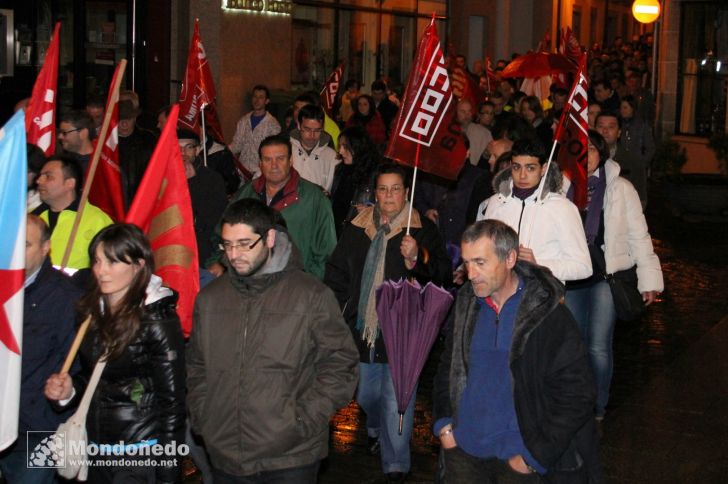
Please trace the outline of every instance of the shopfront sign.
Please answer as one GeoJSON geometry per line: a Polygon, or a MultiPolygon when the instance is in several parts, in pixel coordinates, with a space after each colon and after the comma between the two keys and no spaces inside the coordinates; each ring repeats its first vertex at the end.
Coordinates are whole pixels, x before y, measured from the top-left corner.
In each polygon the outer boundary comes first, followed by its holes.
{"type": "Polygon", "coordinates": [[[223,0],[223,9],[249,12],[275,14],[291,15],[293,6],[293,0],[223,0]]]}

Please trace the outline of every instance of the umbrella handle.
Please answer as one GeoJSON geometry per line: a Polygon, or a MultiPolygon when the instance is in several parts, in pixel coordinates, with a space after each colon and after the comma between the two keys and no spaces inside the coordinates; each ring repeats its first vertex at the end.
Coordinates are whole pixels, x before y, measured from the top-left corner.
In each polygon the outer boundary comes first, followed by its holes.
{"type": "Polygon", "coordinates": [[[399,435],[402,435],[403,427],[403,423],[404,413],[399,412],[399,435]]]}

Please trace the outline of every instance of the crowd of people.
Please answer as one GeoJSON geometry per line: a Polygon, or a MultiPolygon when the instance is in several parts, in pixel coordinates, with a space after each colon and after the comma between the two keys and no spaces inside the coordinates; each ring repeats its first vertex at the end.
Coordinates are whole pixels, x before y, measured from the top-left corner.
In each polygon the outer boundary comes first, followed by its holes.
{"type": "MultiPolygon", "coordinates": [[[[134,225],[115,223],[98,207],[86,205],[75,240],[67,237],[79,207],[80,192],[101,118],[98,103],[59,116],[59,154],[46,158],[29,144],[24,343],[19,441],[0,455],[0,470],[7,482],[56,482],[52,469],[26,468],[25,451],[41,443],[25,431],[54,430],[92,387],[87,427],[90,441],[136,449],[155,444],[187,444],[206,483],[316,482],[320,462],[328,453],[329,418],[354,397],[366,416],[367,452],[379,456],[386,482],[403,482],[409,473],[414,396],[407,407],[401,431],[393,383],[376,307],[376,290],[385,280],[412,279],[458,291],[444,332],[445,346],[434,383],[433,432],[441,441],[440,477],[446,482],[587,482],[601,481],[598,435],[608,407],[612,367],[612,336],[617,317],[607,276],[634,267],[645,305],[654,303],[664,284],[644,217],[649,163],[655,148],[650,126],[655,111],[644,71],[646,46],[619,41],[609,51],[591,51],[587,207],[580,211],[572,201],[574,186],[547,157],[568,92],[555,84],[546,100],[519,90],[519,82],[501,77],[478,101],[458,100],[455,113],[469,150],[457,181],[422,174],[412,194],[410,170],[383,158],[401,101],[382,79],[373,82],[367,95],[356,80],[346,81],[334,115],[341,132],[326,132],[327,115],[312,94],[297,96],[283,125],[268,111],[270,92],[263,84],[251,89],[252,110],[240,118],[229,147],[209,136],[204,144],[195,132],[178,130],[179,147],[190,191],[199,256],[201,291],[196,299],[191,337],[185,342],[175,310],[177,294],[154,275],[154,259],[147,237],[134,225]],[[58,373],[79,322],[88,318],[91,324],[70,372],[58,373]],[[72,278],[56,268],[75,270],[72,278]]],[[[119,161],[126,207],[132,202],[154,146],[154,134],[136,125],[139,97],[126,91],[119,102],[119,161]]],[[[131,458],[122,465],[100,465],[115,456],[95,456],[89,482],[174,482],[180,479],[179,460],[131,458]]],[[[481,80],[483,65],[478,62],[469,74],[481,80]]],[[[159,129],[165,125],[168,108],[158,112],[159,129]]]]}

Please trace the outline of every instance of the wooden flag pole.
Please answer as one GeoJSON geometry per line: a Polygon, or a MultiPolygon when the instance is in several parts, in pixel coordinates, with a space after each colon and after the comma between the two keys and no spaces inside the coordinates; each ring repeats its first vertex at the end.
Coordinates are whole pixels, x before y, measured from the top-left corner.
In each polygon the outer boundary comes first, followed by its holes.
{"type": "MultiPolygon", "coordinates": [[[[107,136],[113,110],[113,108],[106,111],[100,134],[93,155],[81,197],[79,201],[79,205],[69,237],[67,245],[61,263],[61,270],[66,269],[80,224],[94,177],[102,149],[107,136]]],[[[121,59],[118,69],[118,74],[115,78],[114,85],[111,86],[112,97],[111,98],[114,102],[118,102],[119,91],[121,83],[127,63],[126,59],[121,59]]]]}
{"type": "Polygon", "coordinates": [[[203,157],[204,162],[204,166],[207,167],[207,141],[206,137],[205,114],[205,108],[208,104],[203,103],[201,107],[201,124],[203,157]]]}
{"type": "Polygon", "coordinates": [[[79,327],[78,331],[66,358],[61,369],[60,373],[68,373],[70,369],[78,351],[81,343],[90,324],[91,316],[88,316],[84,321],[79,327]]]}

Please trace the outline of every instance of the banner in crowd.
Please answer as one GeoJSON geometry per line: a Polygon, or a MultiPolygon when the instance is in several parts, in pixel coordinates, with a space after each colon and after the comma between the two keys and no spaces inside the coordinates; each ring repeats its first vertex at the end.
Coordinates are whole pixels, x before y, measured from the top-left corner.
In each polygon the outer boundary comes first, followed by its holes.
{"type": "Polygon", "coordinates": [[[342,81],[344,72],[344,64],[342,63],[337,66],[327,79],[320,93],[320,99],[321,105],[327,115],[331,118],[335,118],[334,111],[336,97],[342,81]]]}
{"type": "Polygon", "coordinates": [[[0,131],[0,231],[3,235],[0,239],[0,451],[11,445],[17,438],[19,412],[21,370],[21,358],[24,298],[24,269],[25,265],[27,158],[24,113],[19,110],[0,131]]]}
{"type": "Polygon", "coordinates": [[[201,124],[201,110],[204,106],[205,121],[213,138],[220,143],[224,143],[224,138],[216,110],[216,93],[210,67],[206,55],[199,33],[199,21],[196,20],[188,56],[187,67],[179,101],[180,111],[178,123],[180,128],[190,130],[198,134],[202,139],[201,124]]]}
{"type": "Polygon", "coordinates": [[[571,181],[573,188],[573,201],[581,210],[587,206],[587,178],[588,134],[588,86],[586,64],[586,55],[582,55],[576,79],[564,109],[555,134],[555,139],[559,144],[557,162],[562,171],[571,181]]]}
{"type": "Polygon", "coordinates": [[[455,103],[450,79],[433,18],[420,41],[413,66],[385,155],[398,163],[419,168],[426,172],[449,179],[456,179],[464,163],[467,151],[461,129],[455,118],[455,103]]]}
{"type": "Polygon", "coordinates": [[[561,33],[561,39],[559,47],[559,53],[563,54],[577,65],[579,63],[584,51],[581,46],[578,40],[569,26],[567,26],[562,28],[561,33]]]}
{"type": "MultiPolygon", "coordinates": [[[[106,112],[111,112],[106,139],[103,143],[97,168],[89,194],[89,201],[94,205],[100,208],[116,221],[124,221],[124,204],[122,190],[121,176],[119,164],[118,135],[118,110],[120,78],[123,74],[121,62],[115,70],[106,104],[106,112]]],[[[96,139],[97,143],[102,141],[96,139]]]]}
{"type": "Polygon", "coordinates": [[[149,237],[155,260],[155,273],[162,278],[167,285],[179,293],[178,311],[185,336],[189,335],[192,325],[192,313],[194,301],[199,289],[199,270],[198,255],[190,196],[176,131],[179,106],[173,106],[137,192],[127,214],[126,221],[138,225],[149,237]]]}
{"type": "Polygon", "coordinates": [[[59,54],[59,38],[60,22],[56,22],[53,35],[47,50],[43,66],[37,78],[33,88],[30,100],[26,109],[25,128],[27,135],[27,142],[38,146],[48,157],[55,152],[56,128],[55,124],[59,54]]]}

